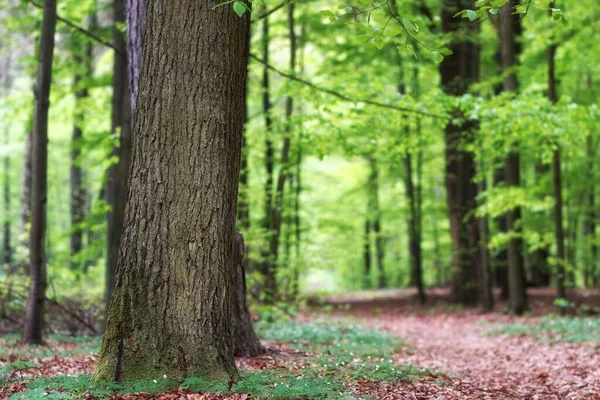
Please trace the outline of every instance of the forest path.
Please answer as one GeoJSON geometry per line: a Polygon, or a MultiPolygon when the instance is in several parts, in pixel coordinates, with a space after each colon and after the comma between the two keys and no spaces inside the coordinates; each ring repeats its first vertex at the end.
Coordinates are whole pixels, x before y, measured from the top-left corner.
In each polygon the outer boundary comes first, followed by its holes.
{"type": "Polygon", "coordinates": [[[408,343],[407,350],[396,355],[396,362],[401,365],[411,364],[418,367],[433,369],[448,375],[449,383],[433,388],[430,381],[422,386],[417,383],[409,390],[399,390],[398,384],[388,387],[389,399],[520,399],[600,399],[600,351],[592,344],[556,344],[540,343],[535,337],[525,336],[491,335],[487,333],[495,326],[512,322],[533,322],[534,317],[515,318],[500,314],[483,315],[474,310],[420,310],[415,307],[394,307],[390,301],[385,307],[370,307],[366,304],[353,303],[350,309],[339,314],[356,318],[367,326],[376,326],[389,331],[408,343]],[[414,395],[407,396],[411,389],[414,395]]]}

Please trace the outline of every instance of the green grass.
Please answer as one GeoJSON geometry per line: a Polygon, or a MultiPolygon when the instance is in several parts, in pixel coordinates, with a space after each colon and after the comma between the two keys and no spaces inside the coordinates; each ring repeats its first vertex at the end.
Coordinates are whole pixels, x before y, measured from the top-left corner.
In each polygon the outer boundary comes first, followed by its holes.
{"type": "Polygon", "coordinates": [[[102,336],[68,336],[52,334],[46,338],[46,345],[42,346],[32,346],[20,344],[20,336],[15,334],[11,334],[0,337],[0,358],[5,358],[12,355],[22,359],[57,357],[69,357],[80,356],[99,353],[102,336]]]}
{"type": "MultiPolygon", "coordinates": [[[[291,359],[284,357],[276,368],[247,371],[241,371],[242,379],[229,389],[226,383],[212,383],[195,377],[187,378],[182,384],[165,379],[159,379],[149,382],[135,382],[124,385],[106,382],[93,382],[89,375],[42,377],[27,380],[25,392],[14,394],[10,399],[79,399],[86,395],[100,399],[109,398],[115,394],[138,393],[158,393],[184,391],[211,393],[226,393],[230,392],[246,393],[255,399],[342,399],[351,398],[344,383],[361,379],[373,381],[390,382],[417,379],[424,375],[443,375],[409,366],[398,366],[393,363],[393,355],[402,348],[405,343],[386,332],[367,328],[348,322],[325,321],[313,323],[298,323],[291,321],[276,321],[256,324],[257,333],[263,340],[287,344],[302,353],[291,359]]],[[[97,349],[97,339],[86,338],[72,343],[69,351],[78,352],[97,349]],[[82,345],[73,347],[73,343],[82,345]]],[[[52,338],[57,343],[63,343],[61,338],[52,338]]]]}
{"type": "Polygon", "coordinates": [[[489,331],[489,334],[503,334],[523,336],[524,335],[536,336],[538,340],[544,342],[557,343],[561,342],[568,343],[593,342],[600,342],[600,318],[562,317],[552,315],[541,318],[538,323],[530,324],[514,324],[501,327],[489,331]]]}

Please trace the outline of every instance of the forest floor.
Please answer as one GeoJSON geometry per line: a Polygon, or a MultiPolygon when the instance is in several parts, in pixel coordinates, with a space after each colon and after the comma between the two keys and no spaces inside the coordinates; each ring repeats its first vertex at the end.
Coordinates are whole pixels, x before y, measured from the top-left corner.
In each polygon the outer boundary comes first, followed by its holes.
{"type": "MultiPolygon", "coordinates": [[[[290,321],[260,322],[257,326],[258,334],[270,350],[265,356],[249,359],[241,358],[236,361],[244,379],[230,390],[224,385],[212,385],[199,380],[188,380],[175,389],[159,381],[125,387],[94,384],[90,379],[100,341],[99,337],[72,338],[52,335],[47,347],[31,348],[18,345],[18,336],[0,336],[0,399],[228,399],[243,400],[253,398],[282,399],[433,399],[437,400],[474,399],[600,399],[600,323],[597,318],[562,318],[543,316],[552,310],[552,292],[544,289],[529,290],[533,313],[523,317],[512,317],[498,312],[485,314],[452,306],[445,302],[446,291],[431,290],[426,306],[418,306],[411,290],[371,292],[352,296],[329,298],[290,321]]],[[[576,296],[587,304],[585,312],[600,303],[600,293],[579,291],[576,296]]]]}

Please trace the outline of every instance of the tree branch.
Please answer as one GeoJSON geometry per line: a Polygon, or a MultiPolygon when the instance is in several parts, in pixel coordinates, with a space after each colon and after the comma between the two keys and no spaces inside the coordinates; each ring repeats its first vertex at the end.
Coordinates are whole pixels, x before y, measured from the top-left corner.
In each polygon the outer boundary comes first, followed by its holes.
{"type": "Polygon", "coordinates": [[[424,111],[402,107],[367,99],[356,99],[342,93],[329,89],[318,86],[311,82],[294,75],[282,71],[265,62],[264,60],[252,53],[250,53],[249,57],[266,66],[268,69],[285,78],[291,80],[301,83],[317,91],[331,95],[345,101],[353,103],[360,103],[407,113],[412,113],[439,119],[447,118],[445,116],[424,111]]]}
{"type": "MultiPolygon", "coordinates": [[[[118,49],[111,43],[103,39],[92,32],[64,18],[57,14],[57,20],[63,23],[90,38],[103,45],[112,49],[121,56],[125,56],[124,52],[118,49]]],[[[43,5],[39,4],[32,0],[27,0],[29,3],[38,8],[43,9],[43,5]]]]}

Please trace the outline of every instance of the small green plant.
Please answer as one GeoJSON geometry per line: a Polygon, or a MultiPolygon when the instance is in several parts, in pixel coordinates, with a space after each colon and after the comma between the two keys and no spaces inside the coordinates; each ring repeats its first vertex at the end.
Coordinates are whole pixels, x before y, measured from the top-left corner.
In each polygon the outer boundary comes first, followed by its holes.
{"type": "Polygon", "coordinates": [[[10,374],[13,375],[21,371],[32,369],[39,368],[38,364],[32,362],[21,360],[7,364],[0,369],[0,375],[10,374]]]}

